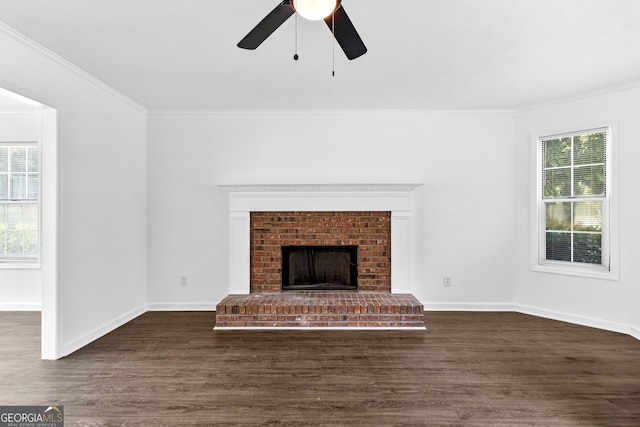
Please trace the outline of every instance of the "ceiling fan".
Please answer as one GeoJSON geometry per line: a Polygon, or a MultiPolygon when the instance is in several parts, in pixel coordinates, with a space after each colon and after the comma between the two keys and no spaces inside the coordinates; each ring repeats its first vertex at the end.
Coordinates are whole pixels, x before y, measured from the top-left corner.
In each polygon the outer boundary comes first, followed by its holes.
{"type": "Polygon", "coordinates": [[[237,44],[238,47],[251,50],[255,49],[263,42],[292,15],[296,12],[303,17],[312,20],[324,20],[333,34],[335,38],[349,60],[357,58],[366,53],[367,49],[343,7],[340,0],[283,0],[237,44]]]}

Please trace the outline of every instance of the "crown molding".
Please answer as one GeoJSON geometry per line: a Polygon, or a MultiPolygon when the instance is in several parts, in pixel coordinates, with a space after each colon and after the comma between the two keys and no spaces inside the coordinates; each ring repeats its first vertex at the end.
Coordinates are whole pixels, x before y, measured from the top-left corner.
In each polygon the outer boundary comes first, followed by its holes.
{"type": "Polygon", "coordinates": [[[544,108],[551,107],[569,102],[577,101],[615,93],[627,90],[631,90],[640,88],[640,80],[636,81],[614,86],[580,93],[568,96],[523,106],[515,109],[514,111],[518,113],[526,112],[544,108]]]}
{"type": "Polygon", "coordinates": [[[30,49],[48,58],[48,59],[96,86],[143,114],[148,114],[148,110],[144,107],[100,80],[65,59],[39,44],[2,22],[0,22],[0,32],[6,35],[30,49]]]}
{"type": "Polygon", "coordinates": [[[412,116],[445,115],[476,115],[499,114],[508,114],[515,113],[516,109],[363,109],[343,110],[329,109],[313,110],[309,109],[293,110],[237,110],[187,109],[183,110],[177,109],[168,109],[166,110],[158,109],[156,110],[149,110],[148,114],[151,116],[171,115],[202,116],[210,115],[215,116],[244,116],[248,115],[265,116],[341,116],[349,115],[384,116],[412,116]]]}

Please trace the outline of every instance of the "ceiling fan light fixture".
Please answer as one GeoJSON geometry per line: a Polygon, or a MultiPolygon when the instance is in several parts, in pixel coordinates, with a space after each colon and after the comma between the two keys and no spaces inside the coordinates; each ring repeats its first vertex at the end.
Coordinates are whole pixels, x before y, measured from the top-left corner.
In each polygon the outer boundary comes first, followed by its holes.
{"type": "Polygon", "coordinates": [[[293,0],[293,6],[296,12],[305,19],[312,20],[321,20],[331,15],[337,7],[339,2],[338,0],[293,0]]]}

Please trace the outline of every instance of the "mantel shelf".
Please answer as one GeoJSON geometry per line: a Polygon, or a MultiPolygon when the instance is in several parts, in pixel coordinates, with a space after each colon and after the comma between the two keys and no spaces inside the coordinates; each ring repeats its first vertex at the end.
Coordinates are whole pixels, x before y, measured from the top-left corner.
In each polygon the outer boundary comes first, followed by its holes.
{"type": "Polygon", "coordinates": [[[219,185],[219,187],[229,192],[245,193],[258,192],[353,192],[411,192],[424,184],[415,184],[399,183],[397,184],[261,184],[251,185],[247,184],[231,185],[219,185]]]}

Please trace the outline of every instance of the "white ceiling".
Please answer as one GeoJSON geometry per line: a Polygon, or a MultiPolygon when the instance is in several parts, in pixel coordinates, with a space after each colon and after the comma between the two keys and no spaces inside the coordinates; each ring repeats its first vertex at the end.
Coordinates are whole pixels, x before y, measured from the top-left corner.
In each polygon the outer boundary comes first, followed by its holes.
{"type": "Polygon", "coordinates": [[[332,78],[332,37],[324,22],[298,21],[299,62],[294,61],[294,20],[293,16],[255,51],[240,50],[235,44],[278,4],[278,0],[0,0],[1,21],[146,107],[150,109],[260,110],[265,109],[443,109],[514,108],[640,80],[640,0],[343,0],[343,5],[370,51],[365,56],[349,62],[336,45],[335,74],[332,78]]]}

